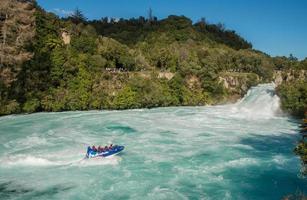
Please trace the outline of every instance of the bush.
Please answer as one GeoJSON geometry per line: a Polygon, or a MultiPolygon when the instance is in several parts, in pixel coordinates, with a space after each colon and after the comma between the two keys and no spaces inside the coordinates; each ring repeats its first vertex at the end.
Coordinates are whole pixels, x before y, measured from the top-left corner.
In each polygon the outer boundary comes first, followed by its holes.
{"type": "Polygon", "coordinates": [[[37,110],[40,106],[40,101],[37,99],[33,99],[26,101],[26,102],[23,106],[23,111],[27,113],[32,113],[36,111],[37,111],[37,110]]]}
{"type": "Polygon", "coordinates": [[[19,103],[16,100],[12,100],[8,102],[4,102],[4,103],[3,107],[1,104],[0,111],[0,115],[7,115],[17,113],[21,112],[20,111],[20,107],[19,103]]]}
{"type": "Polygon", "coordinates": [[[134,91],[128,86],[124,88],[116,95],[114,102],[114,105],[116,109],[127,109],[136,108],[138,107],[137,98],[137,93],[134,91]]]}
{"type": "Polygon", "coordinates": [[[84,53],[88,53],[93,54],[95,52],[96,46],[95,42],[95,38],[90,37],[86,36],[81,36],[77,37],[73,37],[71,44],[72,46],[76,51],[84,53]]]}
{"type": "Polygon", "coordinates": [[[286,83],[281,85],[277,88],[277,92],[279,96],[280,96],[282,109],[295,116],[299,117],[303,117],[304,113],[307,109],[307,82],[301,81],[296,81],[294,82],[286,83]]]}

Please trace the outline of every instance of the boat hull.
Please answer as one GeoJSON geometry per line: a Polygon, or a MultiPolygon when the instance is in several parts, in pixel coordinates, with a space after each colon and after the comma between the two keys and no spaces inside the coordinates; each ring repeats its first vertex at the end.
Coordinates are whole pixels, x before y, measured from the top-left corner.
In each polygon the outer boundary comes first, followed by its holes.
{"type": "Polygon", "coordinates": [[[107,157],[116,155],[120,153],[120,152],[124,150],[124,146],[118,146],[114,147],[110,150],[101,152],[93,151],[92,150],[87,152],[86,157],[87,158],[103,157],[107,157]]]}

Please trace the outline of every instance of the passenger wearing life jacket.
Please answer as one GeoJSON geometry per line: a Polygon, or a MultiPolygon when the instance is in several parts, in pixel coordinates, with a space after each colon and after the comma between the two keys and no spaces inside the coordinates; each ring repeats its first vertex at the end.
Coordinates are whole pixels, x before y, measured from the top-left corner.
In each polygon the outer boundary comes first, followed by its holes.
{"type": "Polygon", "coordinates": [[[89,145],[87,149],[87,153],[88,155],[91,150],[92,150],[90,146],[89,145]]]}
{"type": "Polygon", "coordinates": [[[97,152],[97,149],[93,144],[92,149],[93,151],[97,152]]]}

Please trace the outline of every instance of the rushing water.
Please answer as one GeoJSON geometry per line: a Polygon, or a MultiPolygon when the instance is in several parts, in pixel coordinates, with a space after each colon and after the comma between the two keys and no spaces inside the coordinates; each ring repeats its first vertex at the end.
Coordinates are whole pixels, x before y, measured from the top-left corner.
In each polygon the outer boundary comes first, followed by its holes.
{"type": "Polygon", "coordinates": [[[298,123],[280,114],[278,97],[274,93],[274,85],[266,84],[251,89],[244,99],[235,104],[219,106],[162,108],[148,110],[104,111],[51,113],[40,113],[28,115],[7,116],[0,118],[0,199],[168,199],[280,199],[285,195],[299,191],[307,193],[307,181],[299,177],[300,160],[293,154],[293,149],[298,138],[298,123]],[[125,145],[125,152],[111,158],[83,160],[87,145],[103,145],[110,143],[125,145]]]}

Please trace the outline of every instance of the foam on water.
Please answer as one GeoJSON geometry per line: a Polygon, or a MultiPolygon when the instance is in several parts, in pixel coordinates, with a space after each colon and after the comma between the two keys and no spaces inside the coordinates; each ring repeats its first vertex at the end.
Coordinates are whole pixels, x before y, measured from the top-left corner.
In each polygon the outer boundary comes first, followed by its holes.
{"type": "Polygon", "coordinates": [[[272,84],[268,84],[266,85],[266,89],[264,90],[262,85],[255,87],[251,90],[249,90],[245,97],[243,99],[233,106],[233,110],[241,117],[243,118],[254,119],[268,119],[280,116],[281,111],[280,108],[280,100],[278,96],[275,94],[274,88],[275,90],[275,86],[272,82],[272,84]]]}
{"type": "Polygon", "coordinates": [[[122,158],[113,156],[106,158],[98,158],[87,160],[89,159],[82,158],[84,159],[72,160],[61,161],[59,160],[49,160],[45,158],[28,155],[19,155],[15,156],[11,156],[3,157],[0,161],[2,167],[18,167],[16,168],[25,167],[42,167],[63,166],[74,166],[83,167],[99,165],[117,165],[122,160],[120,159],[122,158]]]}
{"type": "Polygon", "coordinates": [[[120,157],[114,156],[109,156],[111,157],[103,158],[99,158],[87,159],[83,159],[78,162],[74,162],[70,165],[75,166],[84,167],[88,166],[103,165],[118,165],[120,163],[121,159],[120,157]]]}
{"type": "Polygon", "coordinates": [[[57,165],[60,163],[53,162],[43,158],[36,157],[29,155],[18,155],[16,156],[9,156],[0,160],[1,165],[5,167],[12,166],[24,167],[25,166],[46,166],[57,165]]]}
{"type": "Polygon", "coordinates": [[[298,190],[306,192],[306,180],[298,178],[300,161],[292,152],[298,138],[297,132],[298,124],[280,112],[279,99],[275,93],[273,84],[265,84],[252,88],[244,98],[235,104],[217,106],[195,107],[179,107],[117,111],[102,111],[47,113],[8,116],[0,118],[0,199],[88,199],[144,199],[278,199],[290,193],[294,193],[298,190]],[[105,159],[84,159],[87,145],[105,145],[109,143],[125,145],[125,151],[121,154],[105,159]]]}

